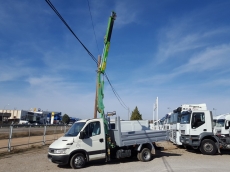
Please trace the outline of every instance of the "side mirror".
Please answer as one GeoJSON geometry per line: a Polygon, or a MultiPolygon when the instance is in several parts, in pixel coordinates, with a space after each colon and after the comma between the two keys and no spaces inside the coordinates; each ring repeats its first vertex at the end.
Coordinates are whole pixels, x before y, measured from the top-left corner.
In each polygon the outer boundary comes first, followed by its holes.
{"type": "Polygon", "coordinates": [[[80,133],[79,139],[84,139],[85,137],[85,133],[86,132],[82,131],[80,133]]]}

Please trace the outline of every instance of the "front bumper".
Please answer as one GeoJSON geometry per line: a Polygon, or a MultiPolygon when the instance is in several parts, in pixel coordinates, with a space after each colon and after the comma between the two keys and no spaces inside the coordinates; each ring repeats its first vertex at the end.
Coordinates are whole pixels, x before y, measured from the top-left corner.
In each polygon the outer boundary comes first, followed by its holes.
{"type": "Polygon", "coordinates": [[[57,164],[64,165],[68,164],[69,162],[69,155],[60,155],[56,154],[58,155],[54,154],[49,154],[49,152],[47,156],[50,161],[57,164]]]}

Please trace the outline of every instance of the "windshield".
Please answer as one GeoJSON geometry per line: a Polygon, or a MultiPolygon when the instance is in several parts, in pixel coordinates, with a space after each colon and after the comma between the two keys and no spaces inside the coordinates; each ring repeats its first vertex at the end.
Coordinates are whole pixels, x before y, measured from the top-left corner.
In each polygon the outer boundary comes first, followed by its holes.
{"type": "MultiPolygon", "coordinates": [[[[178,121],[178,113],[174,113],[173,116],[174,117],[173,122],[175,125],[178,121]]],[[[179,120],[179,122],[180,122],[180,121],[179,120]]]]}
{"type": "Polygon", "coordinates": [[[189,124],[190,123],[190,119],[191,113],[187,112],[183,113],[182,112],[180,123],[183,124],[189,124]]]}
{"type": "Polygon", "coordinates": [[[66,137],[77,136],[85,124],[85,122],[77,122],[76,124],[75,122],[67,132],[65,135],[66,137]]]}
{"type": "Polygon", "coordinates": [[[225,121],[225,119],[218,119],[216,122],[216,127],[224,127],[225,121]]]}

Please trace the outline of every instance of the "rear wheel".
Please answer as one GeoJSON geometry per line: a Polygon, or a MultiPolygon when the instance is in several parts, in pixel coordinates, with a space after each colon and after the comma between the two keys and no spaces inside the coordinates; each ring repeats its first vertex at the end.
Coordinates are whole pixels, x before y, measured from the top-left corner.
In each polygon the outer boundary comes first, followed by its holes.
{"type": "Polygon", "coordinates": [[[204,154],[208,155],[212,155],[216,154],[217,150],[217,148],[214,141],[208,139],[204,139],[206,140],[203,140],[200,147],[200,151],[204,154]]]}
{"type": "Polygon", "coordinates": [[[146,148],[142,149],[143,150],[139,153],[140,155],[139,154],[140,161],[146,162],[151,160],[151,151],[147,148],[146,148]]]}
{"type": "Polygon", "coordinates": [[[73,169],[77,169],[82,168],[85,166],[86,162],[85,156],[81,153],[75,153],[77,154],[73,155],[70,161],[70,165],[73,169]]]}

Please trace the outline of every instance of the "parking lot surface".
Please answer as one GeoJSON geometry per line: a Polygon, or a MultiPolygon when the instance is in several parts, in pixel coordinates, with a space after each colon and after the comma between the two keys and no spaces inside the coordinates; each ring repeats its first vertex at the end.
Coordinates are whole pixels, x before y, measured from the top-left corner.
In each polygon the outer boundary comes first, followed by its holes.
{"type": "Polygon", "coordinates": [[[60,166],[56,164],[49,162],[47,158],[47,154],[48,146],[45,146],[40,149],[36,149],[29,151],[16,154],[6,155],[0,157],[0,162],[1,166],[0,171],[3,172],[19,172],[36,171],[34,172],[48,171],[52,172],[53,171],[67,171],[90,172],[130,172],[150,172],[154,171],[161,172],[206,172],[229,171],[230,167],[230,151],[223,151],[222,155],[217,155],[213,156],[203,155],[198,151],[189,151],[182,148],[178,148],[171,143],[167,142],[158,143],[158,145],[162,146],[166,149],[162,151],[158,150],[151,161],[147,162],[141,162],[136,159],[138,158],[127,159],[129,158],[114,161],[109,163],[105,163],[104,161],[96,161],[88,163],[86,167],[82,169],[72,169],[68,166],[60,166]]]}

